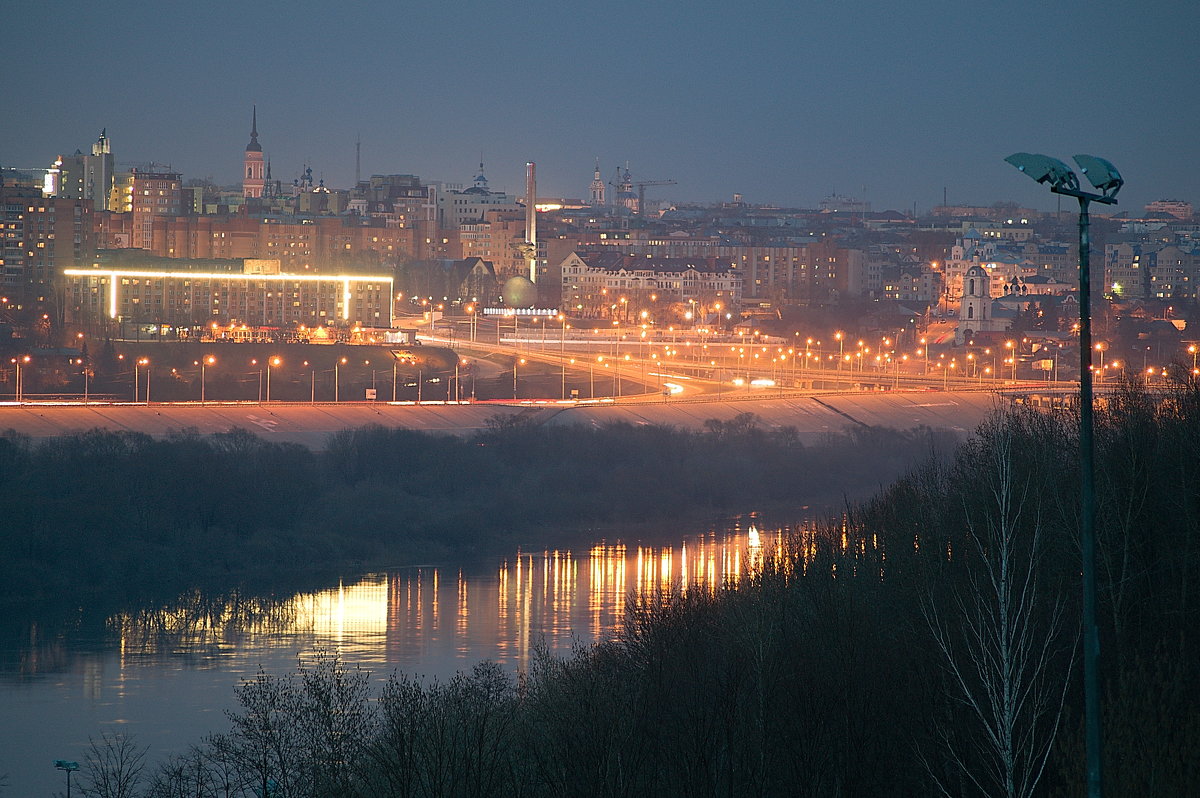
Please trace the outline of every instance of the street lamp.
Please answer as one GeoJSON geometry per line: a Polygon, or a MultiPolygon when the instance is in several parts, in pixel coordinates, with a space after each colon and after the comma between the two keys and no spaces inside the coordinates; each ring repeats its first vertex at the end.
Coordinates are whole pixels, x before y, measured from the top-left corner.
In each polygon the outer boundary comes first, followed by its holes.
{"type": "Polygon", "coordinates": [[[28,355],[11,358],[10,362],[15,366],[14,398],[16,402],[20,403],[23,398],[22,371],[22,365],[28,364],[32,358],[28,355]]]}
{"type": "Polygon", "coordinates": [[[1099,642],[1096,621],[1094,445],[1093,440],[1093,393],[1091,363],[1092,348],[1091,335],[1089,207],[1091,201],[1113,206],[1123,181],[1117,169],[1107,160],[1087,155],[1075,155],[1074,159],[1089,182],[1102,193],[1081,191],[1076,174],[1062,161],[1041,154],[1017,153],[1004,159],[1039,183],[1049,183],[1052,193],[1075,197],[1079,205],[1080,420],[1081,516],[1081,544],[1082,554],[1085,717],[1085,733],[1087,768],[1087,796],[1097,798],[1102,795],[1102,747],[1098,666],[1099,642]]]}
{"type": "Polygon", "coordinates": [[[66,773],[67,790],[66,792],[67,798],[71,797],[71,774],[79,770],[80,766],[76,761],[55,760],[54,764],[55,768],[66,773]]]}
{"type": "Polygon", "coordinates": [[[566,315],[560,313],[557,318],[561,322],[560,353],[560,360],[562,377],[561,398],[565,400],[566,396],[566,369],[565,346],[565,340],[566,330],[568,326],[566,322],[566,315]]]}
{"type": "Polygon", "coordinates": [[[201,394],[200,398],[201,406],[205,404],[206,367],[216,364],[216,357],[211,355],[205,355],[200,362],[201,372],[201,394]]]}
{"type": "Polygon", "coordinates": [[[335,403],[339,403],[339,387],[340,365],[347,363],[347,359],[345,356],[335,360],[334,370],[335,374],[334,387],[335,391],[335,395],[334,399],[335,403]]]}
{"type": "Polygon", "coordinates": [[[149,370],[150,360],[146,356],[135,360],[134,400],[136,404],[138,397],[138,366],[145,366],[146,374],[146,382],[145,401],[147,405],[149,404],[150,386],[150,368],[149,370]]]}
{"type": "Polygon", "coordinates": [[[271,370],[272,366],[276,367],[280,366],[282,362],[281,358],[277,356],[274,356],[268,359],[266,374],[266,388],[265,397],[267,402],[270,403],[271,370]]]}
{"type": "MultiPolygon", "coordinates": [[[[257,403],[261,405],[263,400],[263,371],[260,366],[257,370],[257,391],[258,389],[257,398],[257,403]]],[[[253,367],[258,365],[257,357],[250,360],[250,365],[253,367]]]]}

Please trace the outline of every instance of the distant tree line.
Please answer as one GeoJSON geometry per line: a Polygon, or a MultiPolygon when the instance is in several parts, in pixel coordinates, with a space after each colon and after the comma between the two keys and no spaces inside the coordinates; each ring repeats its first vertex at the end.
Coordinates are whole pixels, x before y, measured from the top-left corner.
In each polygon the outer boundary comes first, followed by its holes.
{"type": "Polygon", "coordinates": [[[11,433],[0,437],[0,505],[6,509],[0,532],[0,601],[87,594],[133,598],[197,586],[216,587],[325,570],[326,577],[354,569],[508,550],[514,544],[581,541],[592,529],[659,525],[755,508],[837,502],[845,495],[870,495],[932,448],[951,446],[949,434],[855,427],[815,445],[802,445],[794,428],[767,429],[749,414],[724,422],[712,420],[702,432],[620,424],[598,428],[541,426],[499,419],[484,431],[465,438],[370,426],[334,434],[323,452],[272,442],[240,429],[205,437],[186,430],[159,440],[143,434],[94,430],[35,443],[11,433]]]}
{"type": "MultiPolygon", "coordinates": [[[[88,763],[91,795],[106,796],[104,769],[120,771],[129,796],[554,796],[726,795],[749,796],[1073,796],[1083,794],[1076,417],[1014,407],[998,413],[949,459],[930,459],[871,499],[817,524],[797,527],[752,576],[714,590],[692,587],[637,602],[615,639],[557,659],[543,652],[520,679],[487,662],[446,682],[420,683],[398,673],[374,696],[366,674],[321,651],[282,677],[261,673],[240,686],[228,729],[152,771],[127,765],[143,751],[122,738],[99,740],[88,763]]],[[[1200,389],[1189,383],[1163,398],[1128,388],[1108,398],[1098,411],[1099,530],[1106,795],[1200,795],[1200,621],[1195,594],[1200,565],[1200,457],[1200,389]]]]}

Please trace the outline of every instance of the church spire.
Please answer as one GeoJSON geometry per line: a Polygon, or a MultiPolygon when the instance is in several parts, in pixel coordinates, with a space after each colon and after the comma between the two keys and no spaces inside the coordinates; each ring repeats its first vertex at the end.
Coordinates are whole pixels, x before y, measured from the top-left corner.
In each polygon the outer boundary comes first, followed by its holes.
{"type": "Polygon", "coordinates": [[[245,149],[243,161],[243,195],[247,198],[259,198],[263,196],[266,181],[264,177],[264,158],[262,148],[258,141],[256,105],[252,109],[252,125],[251,138],[245,149]]]}
{"type": "Polygon", "coordinates": [[[256,114],[256,106],[254,104],[252,112],[252,128],[250,141],[246,147],[246,152],[262,152],[262,148],[258,141],[256,114]]]}

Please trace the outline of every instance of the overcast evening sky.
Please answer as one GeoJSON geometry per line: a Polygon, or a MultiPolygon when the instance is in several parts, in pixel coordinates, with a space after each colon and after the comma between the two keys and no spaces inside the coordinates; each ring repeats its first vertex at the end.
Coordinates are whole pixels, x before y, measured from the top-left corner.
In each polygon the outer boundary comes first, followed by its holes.
{"type": "Polygon", "coordinates": [[[0,166],[47,166],[56,155],[89,148],[106,127],[119,164],[154,161],[225,184],[238,183],[253,102],[258,104],[259,136],[276,178],[291,183],[307,162],[331,187],[348,187],[354,179],[356,136],[362,139],[362,173],[412,173],[427,180],[470,181],[482,152],[492,187],[522,194],[525,160],[538,162],[539,196],[585,197],[597,156],[607,181],[627,161],[636,180],[673,179],[679,185],[649,189],[648,196],[675,201],[717,202],[740,191],[748,202],[812,207],[831,192],[866,197],[876,209],[926,210],[947,195],[951,204],[990,204],[1004,199],[1051,210],[1055,198],[1001,160],[1020,149],[1068,158],[1080,151],[1112,159],[1128,181],[1119,210],[1165,197],[1200,203],[1199,3],[1189,0],[987,0],[868,0],[765,2],[543,2],[312,2],[48,2],[12,0],[3,11],[5,76],[0,124],[0,166]]]}

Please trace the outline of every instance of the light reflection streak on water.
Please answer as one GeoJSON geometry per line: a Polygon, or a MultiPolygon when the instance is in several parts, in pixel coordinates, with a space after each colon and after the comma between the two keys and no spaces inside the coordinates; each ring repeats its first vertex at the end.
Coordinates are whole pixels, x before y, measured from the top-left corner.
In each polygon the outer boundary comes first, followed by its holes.
{"type": "MultiPolygon", "coordinates": [[[[371,576],[321,592],[298,595],[259,617],[239,618],[237,613],[189,613],[188,608],[162,611],[139,618],[120,616],[112,621],[120,630],[119,669],[124,671],[132,654],[143,655],[154,648],[152,629],[172,631],[175,650],[190,643],[215,641],[227,653],[250,644],[270,647],[294,645],[298,635],[316,647],[334,648],[349,660],[404,669],[416,668],[444,677],[488,657],[522,670],[529,666],[531,650],[542,640],[552,653],[567,654],[574,643],[594,643],[612,634],[622,623],[630,600],[646,599],[661,591],[715,590],[725,585],[735,586],[789,538],[797,548],[796,566],[806,570],[819,548],[818,533],[810,528],[761,530],[751,527],[694,536],[675,546],[627,545],[621,542],[600,542],[579,556],[568,550],[520,552],[495,570],[474,573],[459,569],[454,580],[444,580],[438,568],[416,568],[371,576]],[[453,664],[430,662],[448,655],[453,664]],[[442,637],[443,618],[448,636],[442,637]]],[[[852,550],[864,551],[878,547],[878,539],[863,539],[852,550]]],[[[835,538],[838,548],[847,547],[844,527],[835,538]]]]}
{"type": "MultiPolygon", "coordinates": [[[[460,568],[457,583],[456,628],[456,651],[459,656],[466,656],[470,649],[468,634],[469,613],[468,608],[468,590],[466,578],[460,568]]],[[[507,605],[501,605],[498,612],[500,623],[503,624],[507,616],[507,605]]]]}

